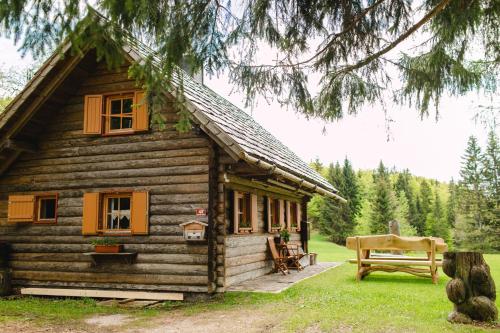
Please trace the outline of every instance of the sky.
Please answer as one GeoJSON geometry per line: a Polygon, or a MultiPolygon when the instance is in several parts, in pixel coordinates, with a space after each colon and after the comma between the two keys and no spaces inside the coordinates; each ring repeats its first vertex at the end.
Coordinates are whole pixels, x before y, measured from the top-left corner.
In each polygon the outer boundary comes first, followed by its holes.
{"type": "MultiPolygon", "coordinates": [[[[473,119],[478,104],[486,104],[489,100],[477,93],[471,93],[462,97],[444,97],[439,108],[440,117],[437,122],[432,112],[429,117],[421,120],[416,109],[398,107],[390,107],[386,115],[379,106],[366,106],[355,116],[347,116],[343,119],[330,124],[317,119],[308,120],[303,116],[274,103],[269,104],[260,99],[255,107],[244,109],[249,113],[263,126],[307,162],[318,158],[325,164],[343,160],[346,156],[351,161],[355,169],[375,169],[381,159],[388,166],[400,170],[408,168],[413,174],[448,182],[451,178],[458,179],[461,160],[469,135],[475,135],[483,147],[486,142],[487,130],[484,125],[476,123],[473,119]]],[[[33,61],[28,55],[23,59],[11,40],[0,38],[0,64],[2,68],[27,66],[33,61]]],[[[243,108],[244,95],[235,92],[225,75],[205,79],[205,84],[238,106],[243,108]]]]}

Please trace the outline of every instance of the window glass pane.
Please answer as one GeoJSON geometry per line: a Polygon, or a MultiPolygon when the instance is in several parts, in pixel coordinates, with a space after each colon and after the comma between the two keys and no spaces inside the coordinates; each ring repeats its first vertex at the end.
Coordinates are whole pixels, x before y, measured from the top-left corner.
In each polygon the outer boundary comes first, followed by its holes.
{"type": "Polygon", "coordinates": [[[119,117],[111,117],[110,129],[113,130],[121,129],[121,118],[119,117]]]}
{"type": "Polygon", "coordinates": [[[132,99],[130,98],[128,98],[123,100],[123,113],[132,113],[132,99]]]}
{"type": "Polygon", "coordinates": [[[110,113],[116,115],[121,113],[121,100],[112,100],[111,103],[111,108],[110,113]]]}
{"type": "Polygon", "coordinates": [[[130,227],[130,220],[129,216],[122,216],[120,220],[120,229],[129,229],[130,227]]]}
{"type": "Polygon", "coordinates": [[[39,205],[40,203],[40,214],[39,219],[42,220],[46,220],[55,219],[56,215],[56,199],[54,198],[48,198],[44,199],[41,199],[39,205]]]}
{"type": "Polygon", "coordinates": [[[117,214],[113,214],[112,219],[112,225],[110,229],[118,229],[119,227],[118,223],[119,221],[118,211],[117,214]]]}
{"type": "Polygon", "coordinates": [[[132,128],[132,118],[128,117],[123,117],[122,120],[122,129],[131,128],[132,128]]]}
{"type": "Polygon", "coordinates": [[[129,210],[130,210],[130,198],[121,198],[120,201],[120,210],[124,211],[129,210]]]}

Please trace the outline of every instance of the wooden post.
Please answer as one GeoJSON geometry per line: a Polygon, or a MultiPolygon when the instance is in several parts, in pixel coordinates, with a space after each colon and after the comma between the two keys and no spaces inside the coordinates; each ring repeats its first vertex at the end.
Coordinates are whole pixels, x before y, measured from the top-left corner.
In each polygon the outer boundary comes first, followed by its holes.
{"type": "Polygon", "coordinates": [[[454,303],[454,311],[449,314],[448,321],[455,323],[470,323],[473,321],[490,322],[498,320],[498,311],[495,304],[496,294],[495,284],[491,276],[489,267],[480,253],[474,252],[445,252],[442,267],[445,274],[452,278],[448,283],[446,287],[447,295],[450,301],[454,303]]]}

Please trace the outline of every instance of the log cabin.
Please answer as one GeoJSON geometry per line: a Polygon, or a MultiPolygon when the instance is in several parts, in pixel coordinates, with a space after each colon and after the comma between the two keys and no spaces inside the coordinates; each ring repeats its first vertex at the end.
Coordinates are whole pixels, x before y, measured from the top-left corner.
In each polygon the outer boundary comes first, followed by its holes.
{"type": "MultiPolygon", "coordinates": [[[[53,288],[155,292],[169,292],[184,295],[222,293],[229,286],[270,273],[273,269],[266,243],[267,236],[288,228],[292,241],[299,242],[307,253],[307,203],[313,195],[318,194],[343,201],[335,188],[246,113],[204,85],[198,77],[185,74],[183,78],[184,107],[191,113],[192,131],[183,134],[175,130],[178,114],[173,104],[167,104],[161,111],[166,123],[165,129],[152,126],[144,91],[128,75],[128,66],[144,58],[149,50],[137,40],[122,49],[127,60],[120,68],[109,69],[104,62],[98,61],[95,50],[91,49],[77,55],[70,53],[71,43],[66,43],[44,63],[28,84],[0,116],[0,241],[10,243],[11,251],[8,263],[14,288],[53,288]],[[104,237],[115,237],[123,246],[124,256],[95,257],[91,241],[104,237]]],[[[164,91],[172,100],[175,92],[164,91]]]]}

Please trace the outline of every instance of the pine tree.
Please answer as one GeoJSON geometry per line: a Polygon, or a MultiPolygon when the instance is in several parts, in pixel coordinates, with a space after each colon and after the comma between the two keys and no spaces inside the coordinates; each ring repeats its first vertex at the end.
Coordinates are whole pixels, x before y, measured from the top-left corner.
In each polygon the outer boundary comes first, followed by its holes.
{"type": "Polygon", "coordinates": [[[361,209],[361,205],[360,188],[358,182],[358,178],[350,162],[346,157],[342,168],[343,180],[342,187],[339,189],[342,195],[348,200],[346,208],[347,212],[347,216],[352,227],[350,231],[351,233],[355,226],[355,219],[359,214],[361,209]]]}
{"type": "Polygon", "coordinates": [[[321,232],[329,237],[333,242],[344,245],[346,237],[351,236],[356,226],[356,219],[361,209],[360,193],[357,177],[348,159],[346,158],[342,167],[337,163],[329,166],[327,178],[331,184],[339,190],[339,194],[347,200],[347,204],[340,204],[330,199],[323,199],[324,203],[321,210],[320,219],[321,232]]]}
{"type": "Polygon", "coordinates": [[[324,167],[322,163],[319,159],[320,158],[316,157],[315,160],[310,163],[311,167],[317,172],[321,174],[322,174],[323,170],[324,167]]]}
{"type": "Polygon", "coordinates": [[[396,212],[396,204],[388,172],[382,161],[381,161],[377,170],[373,175],[374,189],[374,194],[371,202],[372,212],[370,218],[370,230],[372,234],[388,234],[388,223],[395,218],[396,212]]]}
{"type": "Polygon", "coordinates": [[[417,230],[420,236],[425,234],[425,229],[426,221],[428,216],[431,212],[432,208],[432,190],[429,184],[425,178],[420,183],[420,208],[419,217],[420,219],[417,225],[417,230]]]}
{"type": "Polygon", "coordinates": [[[450,238],[450,229],[447,221],[444,212],[441,199],[437,191],[436,191],[432,209],[432,212],[427,216],[426,221],[426,232],[427,236],[431,236],[443,238],[445,241],[449,242],[450,238]]]}
{"type": "MultiPolygon", "coordinates": [[[[332,242],[339,242],[340,238],[343,237],[345,226],[341,208],[339,203],[330,198],[324,198],[320,211],[319,218],[319,223],[320,231],[323,235],[327,235],[332,242]]],[[[334,165],[330,164],[327,170],[327,180],[337,189],[341,188],[343,183],[343,175],[342,170],[338,162],[334,165]]]]}
{"type": "Polygon", "coordinates": [[[483,177],[481,161],[482,157],[481,150],[475,137],[471,136],[468,141],[467,147],[464,155],[462,158],[462,167],[460,171],[461,181],[459,182],[461,203],[462,209],[475,227],[481,229],[484,224],[483,211],[484,213],[485,202],[484,193],[482,188],[483,184],[483,177]]]}
{"type": "Polygon", "coordinates": [[[416,202],[414,193],[412,188],[410,184],[412,176],[407,168],[400,173],[399,174],[394,187],[396,192],[396,193],[403,192],[405,196],[408,207],[408,214],[407,219],[409,223],[413,228],[413,229],[418,230],[417,225],[418,227],[418,218],[419,218],[416,206],[416,202]]]}
{"type": "Polygon", "coordinates": [[[400,232],[401,236],[416,236],[417,234],[416,229],[410,224],[409,217],[409,205],[404,192],[400,191],[397,197],[397,207],[395,215],[400,227],[400,232]]]}
{"type": "Polygon", "coordinates": [[[452,178],[448,186],[448,191],[449,195],[448,200],[446,206],[446,217],[448,225],[451,227],[455,226],[455,224],[457,217],[457,191],[455,183],[453,179],[452,178]]]}
{"type": "Polygon", "coordinates": [[[482,170],[482,175],[484,183],[484,190],[486,202],[484,215],[485,223],[500,229],[500,146],[498,138],[494,131],[490,131],[488,137],[487,145],[482,158],[483,165],[482,170]]]}

